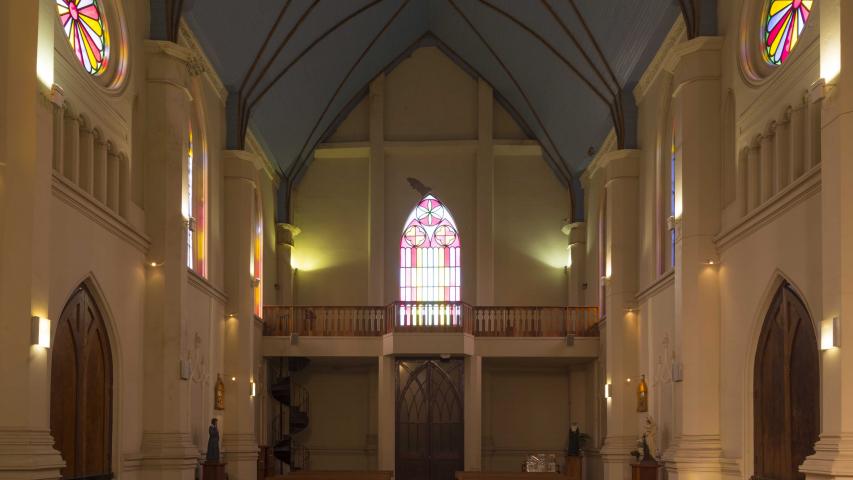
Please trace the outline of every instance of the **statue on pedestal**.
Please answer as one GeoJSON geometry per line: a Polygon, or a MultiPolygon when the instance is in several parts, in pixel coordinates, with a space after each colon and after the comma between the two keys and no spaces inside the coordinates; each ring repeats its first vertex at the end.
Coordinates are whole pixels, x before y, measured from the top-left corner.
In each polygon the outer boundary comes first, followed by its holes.
{"type": "Polygon", "coordinates": [[[219,463],[220,458],[219,439],[219,433],[217,425],[218,422],[216,418],[213,418],[209,427],[209,439],[207,448],[206,463],[219,463]]]}
{"type": "Polygon", "coordinates": [[[581,433],[578,424],[573,422],[570,427],[569,437],[569,441],[568,454],[575,456],[580,455],[581,441],[581,433]]]}

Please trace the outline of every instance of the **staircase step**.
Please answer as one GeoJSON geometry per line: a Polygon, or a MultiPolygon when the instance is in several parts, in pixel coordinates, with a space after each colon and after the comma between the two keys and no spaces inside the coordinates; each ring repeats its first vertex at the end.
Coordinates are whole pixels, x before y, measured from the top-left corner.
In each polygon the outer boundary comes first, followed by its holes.
{"type": "Polygon", "coordinates": [[[291,377],[280,377],[271,387],[271,396],[284,405],[291,406],[291,394],[292,386],[291,377]]]}

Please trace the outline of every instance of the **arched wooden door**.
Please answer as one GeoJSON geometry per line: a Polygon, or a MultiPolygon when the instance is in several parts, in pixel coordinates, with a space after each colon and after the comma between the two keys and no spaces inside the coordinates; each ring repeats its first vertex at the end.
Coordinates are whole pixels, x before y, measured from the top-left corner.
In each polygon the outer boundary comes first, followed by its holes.
{"type": "Polygon", "coordinates": [[[396,456],[396,478],[403,480],[453,480],[455,471],[464,470],[463,362],[460,358],[444,361],[420,360],[398,361],[397,395],[396,456]]]}
{"type": "Polygon", "coordinates": [[[88,478],[111,478],[112,444],[112,355],[103,318],[86,286],[79,286],[64,308],[58,323],[53,345],[51,371],[51,430],[56,446],[66,463],[66,467],[61,471],[63,479],[88,478]]]}
{"type": "Polygon", "coordinates": [[[754,431],[755,479],[790,480],[803,479],[804,475],[799,473],[798,468],[808,456],[812,454],[820,431],[820,379],[818,346],[813,324],[803,303],[789,285],[784,284],[779,289],[765,318],[758,346],[754,369],[754,431]]]}

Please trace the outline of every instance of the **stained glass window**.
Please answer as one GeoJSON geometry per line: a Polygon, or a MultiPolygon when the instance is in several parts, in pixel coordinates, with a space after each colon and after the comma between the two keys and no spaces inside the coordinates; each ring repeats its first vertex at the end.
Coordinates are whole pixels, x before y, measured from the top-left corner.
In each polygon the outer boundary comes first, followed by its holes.
{"type": "Polygon", "coordinates": [[[70,46],[79,62],[90,75],[100,75],[106,71],[108,64],[110,45],[109,35],[102,9],[98,0],[56,0],[57,10],[60,21],[70,46]]]}
{"type": "Polygon", "coordinates": [[[193,174],[193,165],[194,161],[193,156],[192,130],[190,129],[188,138],[186,182],[187,186],[187,197],[184,201],[186,205],[184,214],[188,221],[187,236],[187,265],[190,269],[195,268],[194,232],[195,228],[193,188],[194,179],[193,174]]]}
{"type": "Polygon", "coordinates": [[[253,296],[254,314],[260,318],[262,315],[263,299],[262,294],[262,260],[263,220],[260,200],[256,195],[254,203],[254,224],[253,226],[250,265],[250,273],[253,285],[253,296]]]}
{"type": "Polygon", "coordinates": [[[433,195],[429,194],[420,200],[406,221],[400,243],[400,300],[406,302],[451,302],[460,301],[461,270],[460,255],[460,241],[455,221],[446,206],[433,195]]]}
{"type": "MultiPolygon", "coordinates": [[[[670,218],[674,218],[675,214],[676,196],[676,169],[677,151],[674,143],[670,157],[669,174],[669,212],[670,218]]],[[[676,262],[676,229],[675,229],[674,221],[668,224],[670,240],[670,267],[673,268],[676,262]]]]}
{"type": "Polygon", "coordinates": [[[765,47],[765,53],[768,63],[775,65],[780,65],[786,60],[797,43],[811,12],[813,0],[770,0],[766,14],[766,23],[764,31],[765,47]]]}

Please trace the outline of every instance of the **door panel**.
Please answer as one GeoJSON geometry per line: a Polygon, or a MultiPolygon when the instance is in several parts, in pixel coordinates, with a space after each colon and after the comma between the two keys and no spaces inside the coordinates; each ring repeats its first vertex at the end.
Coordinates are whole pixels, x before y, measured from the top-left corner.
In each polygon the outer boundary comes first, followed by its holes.
{"type": "Polygon", "coordinates": [[[55,446],[67,463],[61,472],[63,480],[111,473],[112,420],[112,380],[113,376],[111,352],[103,318],[87,288],[81,285],[75,292],[64,308],[57,326],[52,354],[51,371],[51,432],[55,440],[55,446]]]}
{"type": "Polygon", "coordinates": [[[754,371],[754,422],[755,479],[796,480],[805,478],[798,469],[807,456],[814,452],[814,446],[819,434],[820,410],[819,359],[817,342],[812,322],[802,301],[788,285],[783,285],[775,296],[765,319],[757,350],[754,371]]]}
{"type": "Polygon", "coordinates": [[[452,480],[455,472],[464,469],[463,361],[456,359],[446,361],[412,360],[398,361],[397,396],[397,477],[401,480],[452,480]]]}

